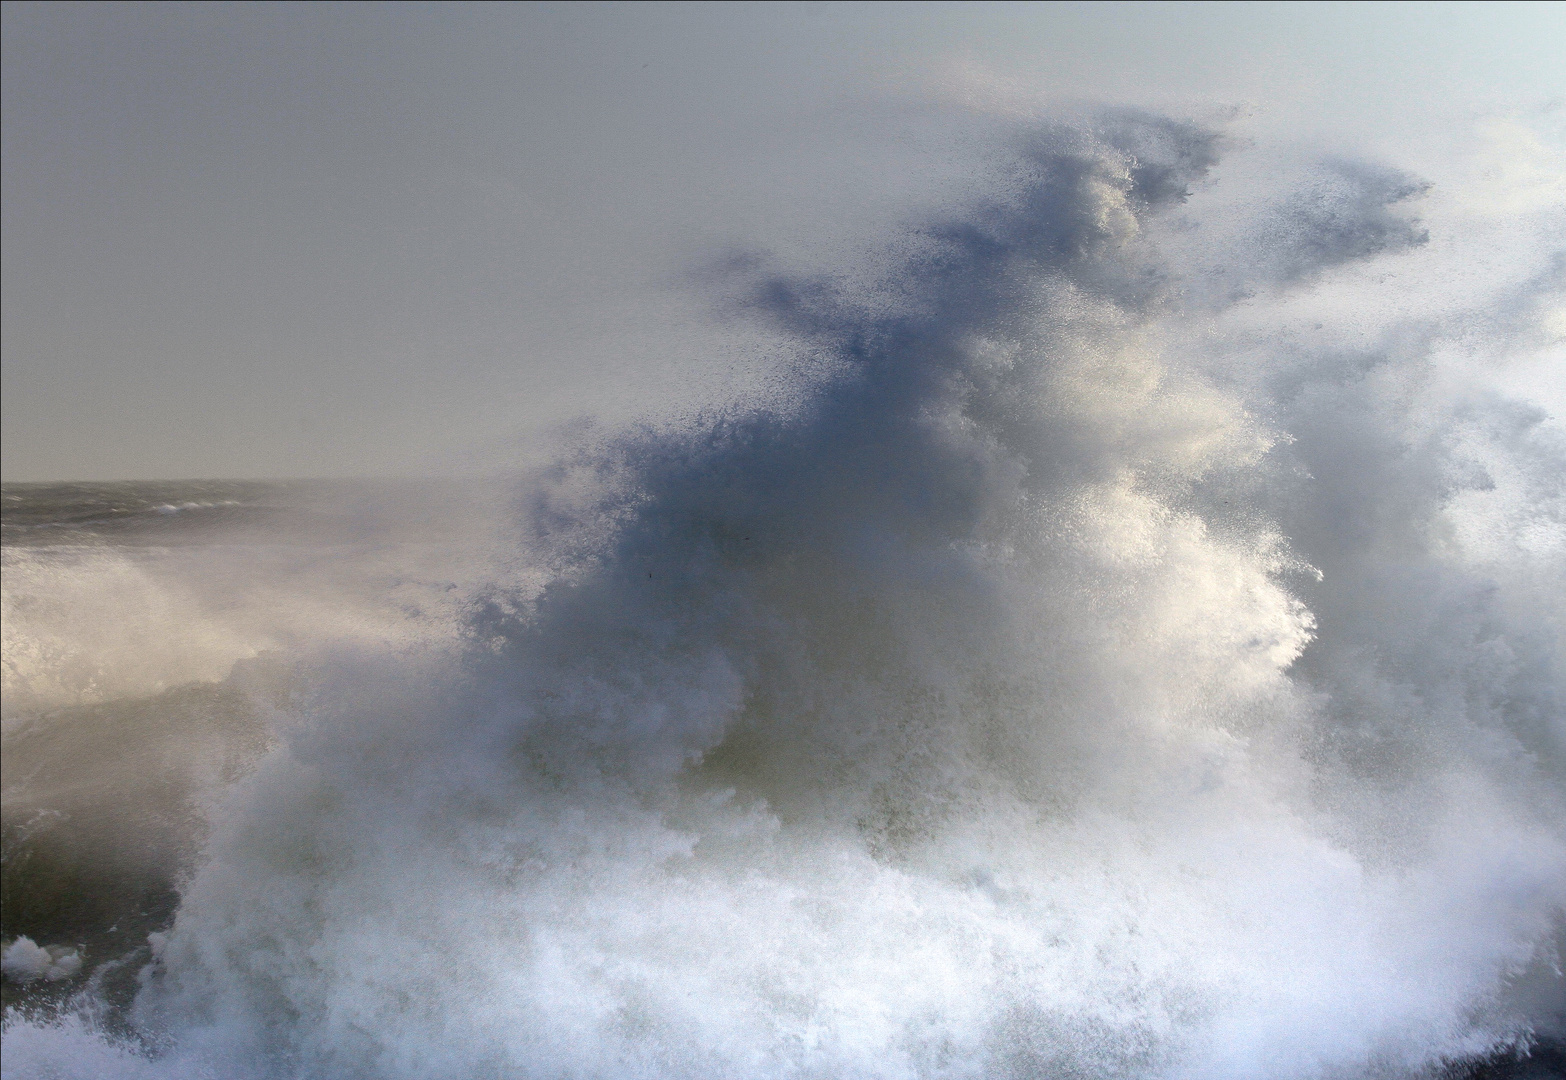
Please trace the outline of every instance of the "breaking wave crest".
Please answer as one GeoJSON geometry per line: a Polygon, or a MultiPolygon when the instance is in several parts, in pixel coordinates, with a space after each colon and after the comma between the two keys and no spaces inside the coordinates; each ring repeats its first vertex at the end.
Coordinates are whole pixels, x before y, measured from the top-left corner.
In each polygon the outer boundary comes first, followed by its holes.
{"type": "Polygon", "coordinates": [[[744,259],[732,269],[741,305],[794,343],[787,389],[761,406],[578,444],[528,495],[515,543],[531,576],[499,581],[471,603],[461,637],[395,647],[322,646],[297,659],[290,694],[268,700],[280,742],[226,797],[126,1021],[142,1049],[107,1042],[80,1016],[8,1024],[6,1071],[221,1077],[1412,1077],[1528,1043],[1551,1024],[1566,872],[1561,650],[1566,444],[1546,414],[1481,384],[1482,355],[1559,349],[1560,259],[1509,287],[1510,320],[1475,345],[1462,312],[1388,317],[1355,301],[1388,266],[1448,258],[1418,218],[1422,185],[1390,170],[1336,162],[1249,216],[1205,223],[1192,185],[1211,185],[1223,139],[1198,126],[1116,113],[1084,123],[1018,129],[992,194],[911,231],[860,281],[802,278],[744,259]]]}

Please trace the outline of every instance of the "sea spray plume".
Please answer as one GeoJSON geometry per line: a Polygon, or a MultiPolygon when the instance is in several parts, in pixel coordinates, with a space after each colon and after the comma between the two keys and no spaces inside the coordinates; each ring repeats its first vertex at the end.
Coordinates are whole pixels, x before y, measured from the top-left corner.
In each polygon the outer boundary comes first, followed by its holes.
{"type": "MultiPolygon", "coordinates": [[[[713,424],[694,436],[648,437],[621,444],[591,475],[619,474],[620,504],[604,504],[589,522],[619,521],[586,581],[567,576],[545,597],[503,661],[508,670],[533,670],[532,656],[565,642],[571,654],[586,655],[583,633],[552,620],[586,618],[590,636],[602,635],[607,611],[618,609],[614,624],[641,638],[653,626],[680,640],[743,642],[808,597],[832,601],[808,615],[807,639],[835,627],[851,651],[857,624],[875,640],[904,637],[875,622],[885,601],[905,593],[922,605],[938,595],[945,611],[933,620],[942,651],[951,652],[966,607],[979,628],[995,614],[995,568],[985,553],[1048,510],[1042,495],[1080,494],[1085,481],[1123,483],[1131,473],[1190,479],[1228,448],[1247,460],[1266,447],[1266,436],[1224,412],[1232,405],[1195,387],[1183,392],[1161,385],[1157,363],[1135,339],[1141,331],[1107,291],[1150,304],[1145,275],[1125,269],[1112,258],[1137,236],[1137,217],[1154,203],[1137,186],[1133,159],[1069,129],[1025,143],[1016,198],[959,224],[925,229],[933,243],[904,267],[892,311],[865,311],[818,287],[773,279],[755,289],[756,304],[827,353],[837,377],[797,416],[760,415],[713,424]],[[1113,401],[1081,402],[1062,381],[1081,382],[1113,401]],[[739,616],[716,634],[707,622],[730,607],[739,616]],[[1116,413],[1113,433],[1093,411],[1116,413]],[[673,630],[693,617],[703,621],[693,632],[673,630]],[[834,609],[852,596],[849,613],[834,609]]],[[[547,505],[533,517],[576,538],[570,563],[583,561],[582,533],[561,529],[565,516],[547,505]]],[[[1143,167],[1159,199],[1173,198],[1168,171],[1143,167]]],[[[758,639],[733,651],[753,664],[774,649],[758,639]]],[[[944,721],[922,741],[938,746],[961,716],[944,721]]],[[[1185,140],[1206,147],[1211,135],[1178,128],[1185,140]]],[[[574,662],[551,653],[545,669],[556,673],[574,662]]],[[[980,656],[998,646],[973,639],[967,646],[980,656]]],[[[786,728],[794,711],[784,710],[767,727],[786,728]]]]}
{"type": "Polygon", "coordinates": [[[1542,319],[1519,319],[1513,312],[1539,310],[1558,287],[1550,271],[1521,282],[1501,304],[1423,325],[1397,326],[1365,349],[1310,348],[1278,365],[1273,407],[1295,439],[1276,455],[1291,479],[1270,488],[1265,501],[1301,554],[1324,573],[1297,586],[1320,622],[1320,639],[1294,668],[1296,682],[1323,694],[1309,754],[1316,766],[1319,806],[1333,808],[1333,835],[1369,865],[1402,864],[1441,882],[1440,903],[1487,913],[1453,949],[1488,948],[1509,934],[1519,947],[1507,965],[1512,983],[1492,1009],[1511,1012],[1558,1046],[1566,1029],[1566,988],[1558,963],[1562,944],[1561,823],[1566,820],[1566,721],[1559,614],[1566,609],[1566,515],[1560,479],[1566,475],[1566,437],[1540,408],[1504,397],[1461,373],[1464,351],[1490,362],[1540,344],[1542,319]]]}
{"type": "Polygon", "coordinates": [[[1209,212],[1198,221],[1187,221],[1189,237],[1165,236],[1166,257],[1180,261],[1180,282],[1185,306],[1219,312],[1268,293],[1275,297],[1298,293],[1319,281],[1335,268],[1421,247],[1430,236],[1418,213],[1420,198],[1429,191],[1430,185],[1400,170],[1357,161],[1331,160],[1315,165],[1281,197],[1271,192],[1248,199],[1232,191],[1228,197],[1239,200],[1220,217],[1209,212]],[[1203,241],[1194,245],[1178,243],[1193,238],[1203,241]]]}
{"type": "Polygon", "coordinates": [[[1492,936],[1539,943],[1531,961],[1517,961],[1500,1005],[1558,1044],[1566,1025],[1566,985],[1560,976],[1560,823],[1566,820],[1560,613],[1566,606],[1566,517],[1561,499],[1566,439],[1544,410],[1498,393],[1490,380],[1513,363],[1552,356],[1556,373],[1566,350],[1560,328],[1563,204],[1542,204],[1508,225],[1533,241],[1507,249],[1512,271],[1444,288],[1438,273],[1473,265],[1495,236],[1450,215],[1467,193],[1447,192],[1442,259],[1397,254],[1426,240],[1406,205],[1401,229],[1375,221],[1381,196],[1424,186],[1368,182],[1369,199],[1344,192],[1343,205],[1367,208],[1363,243],[1398,234],[1405,239],[1324,296],[1302,295],[1298,278],[1287,292],[1246,302],[1204,335],[1202,364],[1248,392],[1292,438],[1273,450],[1270,480],[1251,496],[1281,526],[1301,556],[1324,573],[1294,583],[1319,621],[1319,638],[1291,672],[1298,683],[1323,695],[1310,738],[1318,800],[1334,838],[1371,866],[1402,862],[1441,882],[1440,904],[1489,912],[1453,951],[1492,936]],[[1513,875],[1518,864],[1544,873],[1513,875]],[[1494,845],[1477,863],[1475,846],[1494,845]]]}
{"type": "Polygon", "coordinates": [[[1416,216],[1406,212],[1405,204],[1428,191],[1430,186],[1396,170],[1350,161],[1331,161],[1322,166],[1313,180],[1272,212],[1265,231],[1264,249],[1273,272],[1282,283],[1306,282],[1334,266],[1429,242],[1429,235],[1416,216]]]}
{"type": "Polygon", "coordinates": [[[1249,412],[1241,395],[1179,361],[1179,304],[1146,233],[1213,160],[1213,136],[1183,125],[1126,115],[1022,136],[1011,195],[924,229],[864,301],[811,282],[763,281],[755,304],[822,355],[824,373],[792,408],[622,439],[566,468],[535,505],[533,551],[555,574],[543,587],[499,591],[473,617],[468,647],[321,655],[280,748],[237,791],[137,1008],[171,1067],[203,1060],[230,1076],[936,1076],[1227,1077],[1414,1076],[1514,1036],[1510,1018],[1484,1013],[1506,966],[1525,961],[1560,884],[1558,839],[1501,808],[1487,814],[1485,839],[1512,862],[1504,880],[1476,853],[1472,877],[1501,882],[1516,918],[1475,910],[1417,850],[1364,859],[1319,790],[1358,792],[1356,774],[1313,750],[1328,704],[1288,674],[1312,639],[1314,618],[1279,582],[1310,579],[1246,478],[1269,473],[1281,437],[1249,412]]]}

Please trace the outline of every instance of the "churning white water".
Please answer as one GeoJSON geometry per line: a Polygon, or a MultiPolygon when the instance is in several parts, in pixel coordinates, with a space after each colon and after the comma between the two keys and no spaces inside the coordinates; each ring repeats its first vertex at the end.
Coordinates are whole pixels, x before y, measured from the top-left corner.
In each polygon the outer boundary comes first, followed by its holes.
{"type": "Polygon", "coordinates": [[[87,993],[56,1016],[12,1014],[5,1032],[5,1076],[456,1078],[1412,1078],[1549,1035],[1562,1006],[1557,952],[1566,900],[1566,705],[1560,618],[1566,582],[1566,437],[1528,390],[1565,366],[1561,189],[1548,172],[1508,188],[1516,205],[1456,197],[1389,168],[1339,161],[1299,170],[1284,192],[1227,188],[1216,133],[1155,117],[1111,113],[1077,124],[1018,126],[987,195],[919,222],[851,279],[813,278],[742,262],[728,287],[791,342],[795,360],[773,399],[704,418],[576,443],[526,492],[507,551],[449,631],[385,640],[329,633],[286,654],[287,691],[254,692],[277,741],[246,776],[212,798],[207,838],[123,1023],[106,1026],[87,993]]]}

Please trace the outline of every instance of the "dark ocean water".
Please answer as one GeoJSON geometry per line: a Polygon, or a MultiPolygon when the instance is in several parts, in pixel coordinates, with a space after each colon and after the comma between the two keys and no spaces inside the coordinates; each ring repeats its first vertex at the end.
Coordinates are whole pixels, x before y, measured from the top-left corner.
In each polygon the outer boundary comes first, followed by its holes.
{"type": "Polygon", "coordinates": [[[245,694],[227,679],[235,656],[221,656],[186,682],[177,670],[135,678],[137,653],[153,653],[146,636],[186,631],[203,613],[169,608],[159,580],[201,570],[203,554],[250,549],[261,559],[260,529],[270,546],[287,540],[276,527],[292,512],[295,526],[323,485],[253,482],[175,481],[84,484],[6,484],[2,490],[7,609],[2,916],[7,945],[20,936],[77,954],[81,968],[67,977],[8,978],[2,983],[6,1008],[53,1008],[92,982],[118,1010],[128,1006],[151,933],[169,929],[178,901],[178,881],[194,860],[201,838],[194,762],[215,755],[222,779],[231,779],[264,749],[269,736],[245,694]]]}
{"type": "Polygon", "coordinates": [[[453,554],[442,524],[465,519],[451,506],[484,497],[483,485],[410,481],[202,481],[6,484],[2,493],[6,584],[6,663],[2,916],[6,946],[23,936],[76,959],[38,975],[22,968],[2,983],[6,1009],[49,1012],[84,992],[107,1003],[110,1025],[120,1031],[141,971],[150,959],[149,936],[171,928],[181,885],[197,858],[207,830],[204,801],[245,773],[275,740],[257,705],[279,695],[270,653],[312,632],[312,612],[297,610],[305,593],[327,607],[405,624],[422,616],[410,595],[450,593],[452,582],[412,580],[421,557],[453,554]]]}
{"type": "Polygon", "coordinates": [[[85,484],[9,484],[4,489],[3,541],[9,546],[50,546],[88,544],[182,544],[200,542],[214,531],[264,521],[286,503],[291,492],[302,487],[273,482],[176,481],[85,484]]]}

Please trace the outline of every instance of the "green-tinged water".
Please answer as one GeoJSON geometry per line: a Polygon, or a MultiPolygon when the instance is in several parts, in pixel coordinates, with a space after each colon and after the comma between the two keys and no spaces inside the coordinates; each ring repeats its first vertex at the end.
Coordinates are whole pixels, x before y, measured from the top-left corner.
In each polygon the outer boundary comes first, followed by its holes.
{"type": "Polygon", "coordinates": [[[208,834],[212,807],[276,739],[266,715],[289,698],[288,674],[279,650],[323,632],[382,641],[417,625],[424,634],[456,586],[428,576],[425,555],[446,520],[479,501],[460,483],[343,481],[172,481],[5,485],[3,490],[4,718],[0,779],[0,921],[8,959],[1,990],[5,1007],[46,1014],[72,999],[91,999],[104,1022],[121,1026],[142,972],[175,917],[181,884],[194,868],[208,834]]]}
{"type": "Polygon", "coordinates": [[[179,882],[195,861],[206,832],[203,801],[239,776],[270,741],[248,689],[231,683],[193,684],[145,698],[76,706],[6,721],[3,761],[3,884],[0,888],[0,910],[6,943],[24,935],[45,948],[74,950],[82,966],[69,975],[58,967],[30,980],[8,978],[3,982],[5,1006],[56,1003],[110,967],[119,966],[120,975],[107,990],[114,1006],[127,1005],[140,959],[147,959],[149,935],[169,928],[177,904],[179,882]]]}
{"type": "Polygon", "coordinates": [[[258,481],[171,481],[39,484],[6,484],[0,492],[0,532],[6,546],[48,546],[101,543],[126,545],[200,542],[215,531],[263,522],[279,510],[290,493],[290,485],[258,481]]]}

